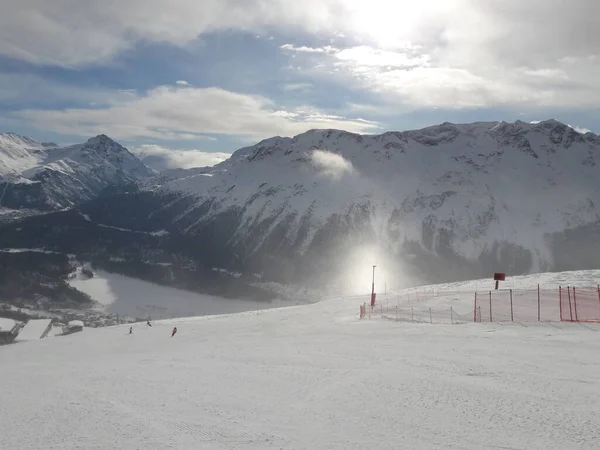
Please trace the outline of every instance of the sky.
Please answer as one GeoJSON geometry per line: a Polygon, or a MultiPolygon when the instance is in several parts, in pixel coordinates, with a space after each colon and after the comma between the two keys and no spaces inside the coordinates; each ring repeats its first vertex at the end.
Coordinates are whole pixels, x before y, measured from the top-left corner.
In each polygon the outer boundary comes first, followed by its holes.
{"type": "Polygon", "coordinates": [[[65,144],[80,142],[103,132],[161,168],[214,165],[239,148],[276,135],[293,136],[315,128],[333,128],[368,134],[420,128],[444,122],[560,120],[582,131],[600,132],[600,3],[596,0],[369,0],[305,0],[301,3],[281,0],[4,0],[0,20],[0,130],[65,144]]]}

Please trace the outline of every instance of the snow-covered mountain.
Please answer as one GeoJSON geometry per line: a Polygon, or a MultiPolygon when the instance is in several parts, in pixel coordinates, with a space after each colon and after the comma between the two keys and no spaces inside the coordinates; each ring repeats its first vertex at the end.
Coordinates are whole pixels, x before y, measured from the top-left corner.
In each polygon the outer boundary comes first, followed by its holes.
{"type": "Polygon", "coordinates": [[[104,135],[96,136],[85,143],[64,147],[60,147],[53,143],[44,143],[12,133],[0,133],[0,207],[19,209],[26,208],[49,210],[70,207],[95,197],[106,188],[110,186],[139,181],[155,174],[147,167],[125,148],[104,135]]]}
{"type": "Polygon", "coordinates": [[[185,233],[197,235],[209,232],[246,259],[255,255],[279,256],[321,254],[334,247],[334,254],[358,243],[376,244],[389,254],[399,256],[443,256],[449,265],[461,262],[488,262],[496,268],[522,272],[555,266],[553,245],[548,238],[559,233],[599,223],[600,214],[600,138],[592,133],[583,135],[554,119],[535,124],[486,122],[458,125],[446,123],[416,131],[390,132],[380,135],[361,135],[335,130],[313,130],[292,138],[275,137],[235,152],[230,159],[214,167],[173,172],[147,185],[146,189],[161,194],[176,194],[195,200],[173,218],[173,225],[185,233]]]}
{"type": "Polygon", "coordinates": [[[1,229],[0,247],[47,248],[59,252],[124,259],[132,271],[148,270],[136,266],[140,260],[173,263],[185,277],[189,266],[199,270],[217,267],[281,282],[311,281],[331,283],[334,277],[345,286],[372,275],[357,274],[356,269],[378,265],[378,274],[401,285],[418,281],[438,281],[488,276],[496,270],[518,275],[540,270],[600,269],[600,137],[591,133],[581,134],[554,119],[535,124],[526,123],[484,122],[458,125],[447,123],[415,131],[390,132],[379,135],[360,135],[337,130],[313,130],[292,138],[275,137],[236,151],[230,159],[212,167],[172,170],[147,179],[147,169],[137,172],[138,188],[78,205],[78,210],[36,218],[1,229]],[[47,227],[53,227],[54,235],[39,237],[47,227]]]}

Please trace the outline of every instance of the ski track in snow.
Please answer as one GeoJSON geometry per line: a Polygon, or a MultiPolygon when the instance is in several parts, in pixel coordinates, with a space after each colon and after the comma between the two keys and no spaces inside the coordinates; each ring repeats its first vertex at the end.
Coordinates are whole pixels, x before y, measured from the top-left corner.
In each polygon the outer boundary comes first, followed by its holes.
{"type": "MultiPolygon", "coordinates": [[[[0,347],[3,387],[0,393],[0,419],[3,448],[34,449],[103,449],[126,448],[153,449],[458,449],[597,449],[600,425],[600,325],[554,324],[503,325],[495,324],[429,325],[357,320],[358,300],[353,297],[332,299],[316,304],[234,315],[176,319],[132,326],[135,333],[127,335],[129,325],[84,331],[68,336],[0,347]],[[177,336],[170,338],[171,327],[178,326],[177,336]]],[[[546,275],[520,279],[523,285],[535,283],[546,275]]],[[[569,282],[576,286],[584,274],[580,272],[569,282]]]]}

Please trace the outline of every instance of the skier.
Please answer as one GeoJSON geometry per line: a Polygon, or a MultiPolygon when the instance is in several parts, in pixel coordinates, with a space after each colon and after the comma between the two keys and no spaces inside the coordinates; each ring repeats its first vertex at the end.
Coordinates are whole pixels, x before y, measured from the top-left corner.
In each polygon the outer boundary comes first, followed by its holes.
{"type": "Polygon", "coordinates": [[[129,334],[132,334],[133,330],[132,331],[132,327],[130,327],[129,334]]]}
{"type": "Polygon", "coordinates": [[[151,321],[147,321],[147,326],[153,327],[152,326],[150,322],[151,321]]]}
{"type": "Polygon", "coordinates": [[[175,328],[173,329],[171,337],[173,337],[177,332],[177,327],[173,327],[175,328]]]}

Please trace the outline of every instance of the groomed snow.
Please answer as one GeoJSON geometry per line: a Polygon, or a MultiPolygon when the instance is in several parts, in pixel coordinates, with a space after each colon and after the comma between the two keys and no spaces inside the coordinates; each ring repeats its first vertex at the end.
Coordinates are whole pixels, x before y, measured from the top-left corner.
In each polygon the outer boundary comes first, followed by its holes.
{"type": "Polygon", "coordinates": [[[436,325],[357,320],[358,298],[339,298],[311,305],[232,315],[182,319],[134,325],[132,336],[127,334],[130,325],[88,330],[73,335],[0,348],[3,388],[0,392],[2,441],[6,448],[33,449],[115,448],[216,450],[221,449],[463,449],[597,449],[600,429],[600,329],[599,325],[555,324],[502,325],[494,324],[436,325]],[[170,338],[174,325],[179,333],[170,338]]]}

